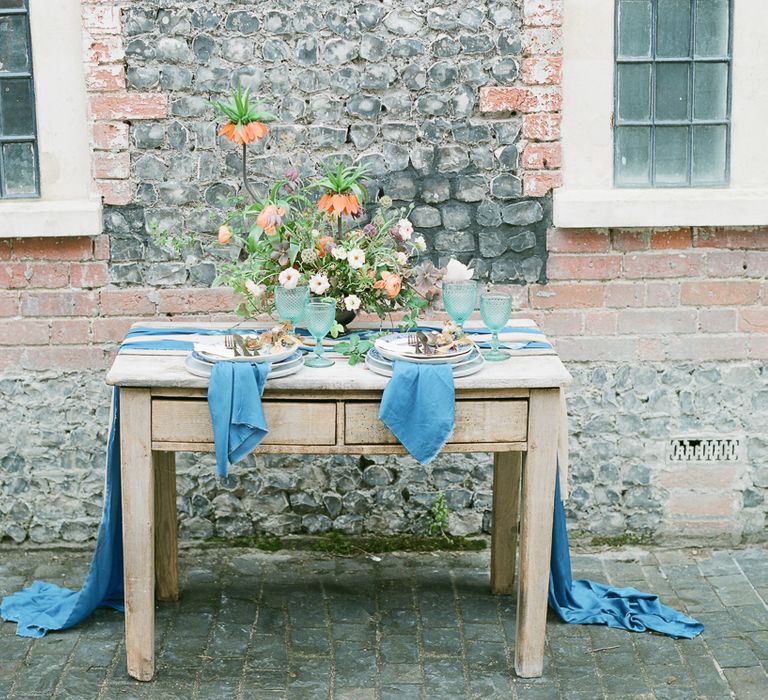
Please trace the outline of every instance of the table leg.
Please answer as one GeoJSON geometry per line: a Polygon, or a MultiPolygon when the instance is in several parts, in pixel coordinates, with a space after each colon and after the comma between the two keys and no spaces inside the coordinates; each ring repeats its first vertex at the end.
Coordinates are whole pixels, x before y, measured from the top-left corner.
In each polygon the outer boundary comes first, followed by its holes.
{"type": "Polygon", "coordinates": [[[528,429],[528,448],[523,469],[520,550],[520,569],[518,593],[515,659],[515,669],[519,677],[538,677],[542,675],[546,622],[552,531],[554,491],[558,440],[559,389],[532,390],[530,395],[528,429]]]}
{"type": "Polygon", "coordinates": [[[493,594],[511,594],[514,582],[518,532],[520,485],[522,462],[522,452],[494,453],[492,519],[491,562],[491,590],[493,594]]]}
{"type": "Polygon", "coordinates": [[[151,443],[151,397],[148,389],[122,388],[120,395],[121,464],[125,606],[125,631],[128,674],[138,680],[150,681],[154,673],[154,639],[155,635],[154,596],[154,485],[151,443]]]}
{"type": "Polygon", "coordinates": [[[179,597],[176,493],[175,452],[156,452],[152,452],[153,460],[155,496],[155,563],[157,598],[162,601],[176,601],[179,597]]]}

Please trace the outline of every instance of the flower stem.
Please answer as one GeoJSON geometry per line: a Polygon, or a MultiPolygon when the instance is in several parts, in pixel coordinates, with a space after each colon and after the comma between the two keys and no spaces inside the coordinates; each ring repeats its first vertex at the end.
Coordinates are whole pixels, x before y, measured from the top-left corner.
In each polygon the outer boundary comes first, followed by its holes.
{"type": "Polygon", "coordinates": [[[248,181],[247,172],[247,148],[246,144],[242,144],[242,177],[245,188],[250,195],[254,201],[257,201],[257,197],[251,188],[248,181]]]}

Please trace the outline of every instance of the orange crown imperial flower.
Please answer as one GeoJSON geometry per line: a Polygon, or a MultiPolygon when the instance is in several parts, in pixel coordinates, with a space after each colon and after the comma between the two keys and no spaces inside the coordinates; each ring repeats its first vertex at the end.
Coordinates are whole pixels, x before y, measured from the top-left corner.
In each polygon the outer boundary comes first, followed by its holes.
{"type": "Polygon", "coordinates": [[[266,138],[268,130],[263,122],[274,119],[273,115],[261,109],[260,105],[251,103],[248,89],[243,90],[238,86],[232,93],[232,101],[227,103],[214,101],[215,108],[229,120],[220,130],[218,134],[227,137],[232,143],[243,145],[266,138]]]}
{"type": "Polygon", "coordinates": [[[382,279],[375,282],[374,284],[374,288],[384,290],[388,298],[393,299],[398,295],[401,290],[401,279],[399,275],[384,270],[381,274],[382,279]]]}
{"type": "Polygon", "coordinates": [[[268,133],[267,127],[260,121],[253,121],[247,124],[239,124],[229,121],[218,132],[220,136],[224,136],[233,143],[241,145],[264,139],[268,133]]]}
{"type": "Polygon", "coordinates": [[[318,209],[323,212],[330,215],[357,215],[361,210],[360,204],[356,195],[352,193],[332,193],[328,192],[323,194],[318,203],[318,209]]]}

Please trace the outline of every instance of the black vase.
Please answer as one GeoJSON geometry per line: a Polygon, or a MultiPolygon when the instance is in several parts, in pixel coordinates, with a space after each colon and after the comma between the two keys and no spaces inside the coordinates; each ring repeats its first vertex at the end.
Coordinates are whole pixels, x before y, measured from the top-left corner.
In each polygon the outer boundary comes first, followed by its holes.
{"type": "Polygon", "coordinates": [[[346,309],[337,307],[335,314],[335,318],[336,322],[343,326],[345,331],[348,324],[352,322],[356,316],[356,311],[346,309]]]}

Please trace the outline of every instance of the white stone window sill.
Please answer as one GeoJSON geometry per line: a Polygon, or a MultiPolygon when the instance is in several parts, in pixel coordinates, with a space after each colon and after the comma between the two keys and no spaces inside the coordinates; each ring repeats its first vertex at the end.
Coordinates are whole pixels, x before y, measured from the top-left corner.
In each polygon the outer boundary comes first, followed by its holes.
{"type": "Polygon", "coordinates": [[[100,198],[72,200],[0,200],[0,238],[31,237],[61,237],[94,236],[102,234],[102,207],[100,198]]]}
{"type": "Polygon", "coordinates": [[[768,224],[768,189],[610,189],[606,190],[569,188],[565,187],[554,191],[554,225],[561,228],[615,228],[689,226],[754,226],[768,224]]]}

